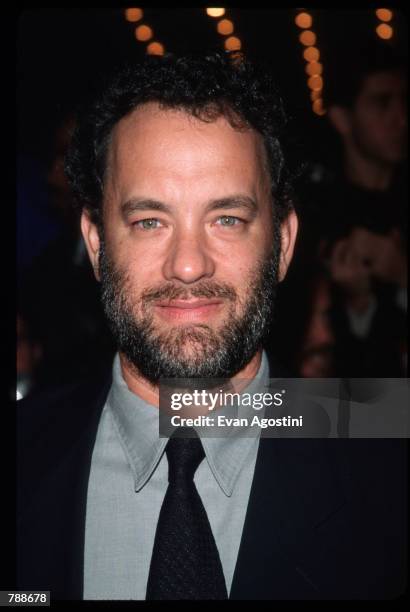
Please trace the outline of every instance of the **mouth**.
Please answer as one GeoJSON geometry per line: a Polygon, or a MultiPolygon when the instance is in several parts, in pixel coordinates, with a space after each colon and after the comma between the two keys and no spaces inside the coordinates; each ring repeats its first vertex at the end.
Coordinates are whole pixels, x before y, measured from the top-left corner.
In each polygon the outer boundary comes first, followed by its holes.
{"type": "Polygon", "coordinates": [[[221,309],[223,302],[219,299],[194,299],[190,300],[175,300],[161,301],[156,303],[155,308],[160,317],[166,320],[176,322],[201,322],[208,319],[216,314],[221,309]]]}

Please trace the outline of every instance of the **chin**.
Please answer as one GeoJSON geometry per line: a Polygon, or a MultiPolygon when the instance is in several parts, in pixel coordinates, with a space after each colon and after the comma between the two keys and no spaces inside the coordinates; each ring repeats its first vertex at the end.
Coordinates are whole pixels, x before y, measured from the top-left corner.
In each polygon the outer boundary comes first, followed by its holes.
{"type": "Polygon", "coordinates": [[[159,330],[157,337],[164,345],[173,343],[174,349],[177,345],[179,351],[185,353],[197,354],[199,350],[203,352],[207,345],[218,337],[219,333],[219,329],[215,329],[210,326],[202,324],[196,325],[189,325],[174,327],[167,330],[159,330]]]}

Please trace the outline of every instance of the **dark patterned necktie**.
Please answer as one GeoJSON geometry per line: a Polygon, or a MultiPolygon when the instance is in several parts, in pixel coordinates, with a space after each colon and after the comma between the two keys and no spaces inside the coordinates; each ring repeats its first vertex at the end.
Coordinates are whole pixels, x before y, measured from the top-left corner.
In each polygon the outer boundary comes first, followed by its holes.
{"type": "MultiPolygon", "coordinates": [[[[227,599],[227,592],[220,558],[206,512],[193,480],[195,472],[205,455],[202,445],[194,430],[188,430],[196,434],[194,438],[171,437],[166,448],[169,467],[168,479],[169,483],[161,509],[157,527],[147,586],[146,600],[214,600],[227,599]]],[[[179,429],[179,435],[188,435],[185,427],[183,432],[179,429]]]]}

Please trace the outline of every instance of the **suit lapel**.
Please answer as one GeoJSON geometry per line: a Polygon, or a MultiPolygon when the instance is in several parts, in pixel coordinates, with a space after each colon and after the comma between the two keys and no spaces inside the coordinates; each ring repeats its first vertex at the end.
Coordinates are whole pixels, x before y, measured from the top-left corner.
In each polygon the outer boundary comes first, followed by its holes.
{"type": "Polygon", "coordinates": [[[19,582],[29,588],[50,590],[53,599],[82,599],[83,589],[83,563],[87,490],[93,449],[101,412],[111,384],[111,376],[105,376],[104,382],[99,381],[98,386],[91,385],[68,397],[59,406],[58,415],[49,415],[51,429],[43,433],[44,439],[36,438],[36,447],[30,449],[33,459],[26,476],[22,481],[30,483],[30,488],[22,492],[20,503],[21,513],[18,532],[22,547],[26,551],[19,563],[19,582]]]}
{"type": "Polygon", "coordinates": [[[315,529],[345,504],[345,497],[332,469],[329,440],[313,439],[276,439],[261,438],[248,507],[230,597],[232,599],[320,599],[321,588],[316,576],[310,573],[309,555],[316,553],[315,529]]]}
{"type": "MultiPolygon", "coordinates": [[[[317,599],[321,597],[320,572],[311,572],[310,555],[314,555],[317,547],[316,530],[341,509],[346,503],[345,491],[337,475],[336,459],[333,452],[332,439],[271,438],[261,436],[248,506],[230,595],[230,599],[317,599]]],[[[270,378],[286,378],[289,374],[269,355],[270,378]]]]}

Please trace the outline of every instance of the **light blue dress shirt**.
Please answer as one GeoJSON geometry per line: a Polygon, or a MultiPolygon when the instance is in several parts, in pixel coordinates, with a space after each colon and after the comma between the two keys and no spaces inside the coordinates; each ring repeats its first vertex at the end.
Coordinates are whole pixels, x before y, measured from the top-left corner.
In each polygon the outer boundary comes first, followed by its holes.
{"type": "MultiPolygon", "coordinates": [[[[87,499],[84,563],[84,600],[144,600],[158,517],[168,484],[168,463],[164,450],[168,439],[158,437],[158,408],[145,402],[129,390],[122,375],[118,353],[113,363],[113,382],[102,413],[93,452],[87,499]]],[[[217,438],[202,437],[199,430],[206,457],[197,470],[194,481],[207,513],[220,556],[228,593],[232,583],[254,471],[260,436],[260,432],[250,437],[242,437],[231,430],[229,436],[217,438]]],[[[269,368],[266,355],[263,354],[258,374],[245,391],[250,392],[254,386],[268,384],[269,368]]]]}

